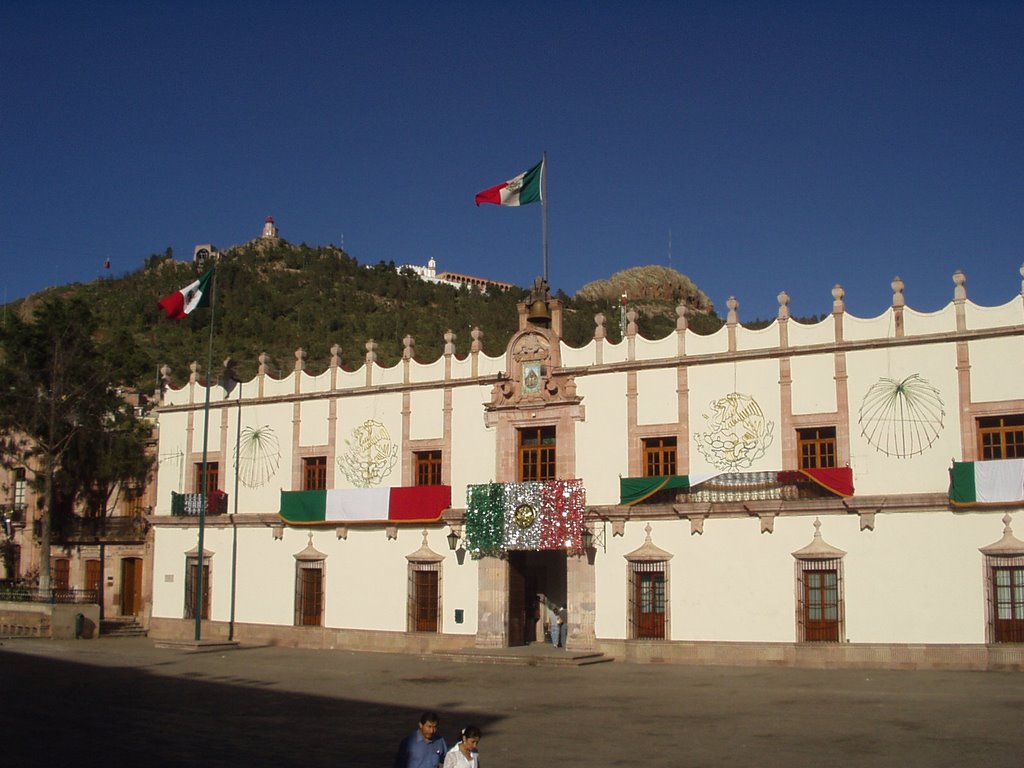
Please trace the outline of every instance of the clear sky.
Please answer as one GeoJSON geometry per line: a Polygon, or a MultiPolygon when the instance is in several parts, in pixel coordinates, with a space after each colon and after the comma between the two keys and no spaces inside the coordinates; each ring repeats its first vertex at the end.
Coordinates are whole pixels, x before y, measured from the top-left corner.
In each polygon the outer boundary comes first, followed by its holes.
{"type": "Polygon", "coordinates": [[[269,214],[292,243],[341,245],[359,261],[425,264],[528,286],[542,271],[541,207],[474,206],[475,193],[524,171],[548,151],[549,283],[568,292],[633,265],[666,264],[693,278],[724,316],[727,297],[737,296],[741,321],[775,316],[778,291],[788,291],[794,315],[829,312],[833,284],[845,286],[848,312],[873,317],[890,305],[892,277],[904,278],[908,306],[932,312],[952,299],[952,272],[963,269],[972,301],[1001,305],[1020,293],[1024,256],[1024,2],[590,2],[494,3],[418,2],[59,2],[11,0],[0,26],[0,287],[8,301],[49,286],[126,273],[171,246],[177,259],[190,259],[198,242],[227,247],[256,237],[269,214]]]}

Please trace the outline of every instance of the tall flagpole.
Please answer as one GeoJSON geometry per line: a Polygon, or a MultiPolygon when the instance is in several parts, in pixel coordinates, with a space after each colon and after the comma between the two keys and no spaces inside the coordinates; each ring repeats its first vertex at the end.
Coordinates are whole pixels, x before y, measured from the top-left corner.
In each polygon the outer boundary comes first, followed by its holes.
{"type": "Polygon", "coordinates": [[[548,171],[546,149],[542,156],[541,191],[542,213],[543,266],[543,277],[546,286],[548,283],[548,206],[547,179],[548,171]]]}
{"type": "Polygon", "coordinates": [[[200,498],[196,588],[195,611],[195,641],[200,642],[203,605],[204,536],[208,483],[208,451],[209,417],[213,349],[216,273],[214,265],[214,273],[211,281],[210,292],[211,313],[205,398],[200,498]]]}

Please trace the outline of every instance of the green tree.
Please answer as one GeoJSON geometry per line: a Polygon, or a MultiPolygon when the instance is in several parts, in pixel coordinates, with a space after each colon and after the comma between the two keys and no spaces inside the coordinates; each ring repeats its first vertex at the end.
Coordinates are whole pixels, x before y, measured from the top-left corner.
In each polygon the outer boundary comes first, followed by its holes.
{"type": "Polygon", "coordinates": [[[135,422],[133,411],[115,386],[117,379],[95,340],[98,325],[84,299],[51,296],[38,305],[31,320],[12,317],[0,333],[0,460],[7,466],[23,466],[40,498],[40,588],[47,591],[51,587],[50,554],[53,519],[56,509],[73,510],[80,506],[104,510],[114,488],[145,481],[150,466],[145,456],[145,430],[135,422]]]}

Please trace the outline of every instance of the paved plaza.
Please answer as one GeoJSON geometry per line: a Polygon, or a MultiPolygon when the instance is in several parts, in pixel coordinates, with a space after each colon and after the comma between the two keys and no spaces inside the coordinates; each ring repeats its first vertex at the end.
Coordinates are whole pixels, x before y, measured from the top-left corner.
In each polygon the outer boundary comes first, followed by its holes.
{"type": "Polygon", "coordinates": [[[510,666],[381,654],[257,647],[199,652],[156,648],[149,639],[102,639],[90,641],[3,640],[0,644],[0,688],[3,692],[4,728],[0,749],[4,765],[258,766],[389,768],[398,740],[412,730],[422,709],[439,711],[442,732],[449,740],[468,722],[482,728],[481,763],[485,768],[659,767],[857,766],[915,768],[976,765],[1019,768],[1024,762],[1024,673],[809,670],[606,664],[583,667],[510,666]]]}

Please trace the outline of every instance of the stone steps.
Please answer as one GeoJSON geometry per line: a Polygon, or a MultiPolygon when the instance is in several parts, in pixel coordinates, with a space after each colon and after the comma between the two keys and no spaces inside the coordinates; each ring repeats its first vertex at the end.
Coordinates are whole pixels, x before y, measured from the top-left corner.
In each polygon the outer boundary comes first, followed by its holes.
{"type": "Polygon", "coordinates": [[[145,637],[147,633],[146,629],[133,617],[119,617],[100,620],[100,637],[145,637]]]}

